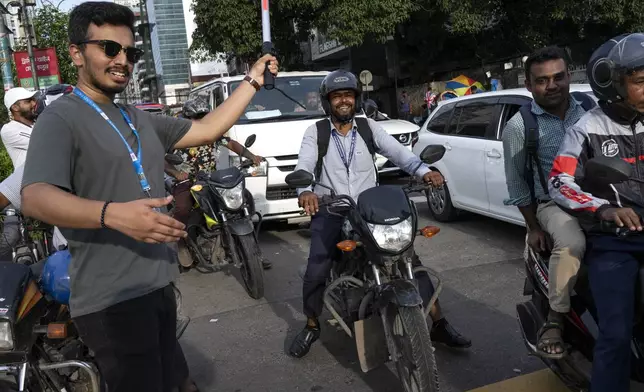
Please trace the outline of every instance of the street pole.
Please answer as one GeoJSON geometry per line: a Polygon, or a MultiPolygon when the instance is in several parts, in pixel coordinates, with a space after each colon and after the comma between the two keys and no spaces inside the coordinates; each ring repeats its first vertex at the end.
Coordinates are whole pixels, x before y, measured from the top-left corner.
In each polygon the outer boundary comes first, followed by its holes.
{"type": "Polygon", "coordinates": [[[5,23],[5,17],[3,13],[0,18],[0,55],[2,58],[2,76],[4,88],[5,92],[6,91],[14,87],[13,78],[13,74],[11,64],[11,53],[9,41],[8,36],[8,30],[5,23]]]}
{"type": "Polygon", "coordinates": [[[27,42],[27,50],[30,62],[31,69],[33,82],[34,90],[39,90],[39,86],[36,67],[36,64],[33,51],[32,40],[32,30],[30,27],[31,23],[30,23],[25,2],[24,0],[20,0],[20,14],[27,42]]]}

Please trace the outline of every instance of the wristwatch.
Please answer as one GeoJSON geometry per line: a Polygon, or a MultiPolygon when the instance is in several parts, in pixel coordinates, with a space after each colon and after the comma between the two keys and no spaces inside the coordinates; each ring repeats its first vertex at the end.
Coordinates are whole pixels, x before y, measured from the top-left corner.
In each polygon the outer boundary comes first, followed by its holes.
{"type": "Polygon", "coordinates": [[[249,82],[258,92],[261,88],[261,87],[258,82],[248,75],[246,75],[243,80],[249,82]]]}

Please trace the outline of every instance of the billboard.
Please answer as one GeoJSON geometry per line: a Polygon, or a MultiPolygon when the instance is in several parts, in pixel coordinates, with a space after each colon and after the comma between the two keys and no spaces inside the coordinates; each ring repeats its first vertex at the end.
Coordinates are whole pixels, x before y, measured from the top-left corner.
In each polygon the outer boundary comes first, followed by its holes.
{"type": "MultiPolygon", "coordinates": [[[[34,49],[34,56],[39,86],[42,89],[62,82],[61,80],[55,48],[51,47],[52,48],[34,49]]],[[[27,51],[19,51],[13,53],[18,78],[20,86],[29,89],[33,89],[33,83],[31,65],[27,51]]]]}

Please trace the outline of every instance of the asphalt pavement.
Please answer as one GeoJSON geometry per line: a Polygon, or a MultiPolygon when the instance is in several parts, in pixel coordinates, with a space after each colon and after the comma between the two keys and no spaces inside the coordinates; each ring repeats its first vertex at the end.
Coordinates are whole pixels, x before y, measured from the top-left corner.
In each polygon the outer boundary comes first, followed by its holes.
{"type": "MultiPolygon", "coordinates": [[[[392,366],[384,366],[365,374],[360,369],[354,342],[335,327],[325,323],[320,341],[316,342],[307,357],[297,360],[285,355],[291,340],[303,326],[304,317],[301,311],[301,281],[297,269],[306,262],[309,243],[309,231],[298,226],[281,224],[265,224],[260,239],[262,252],[274,265],[265,275],[265,298],[257,301],[246,296],[237,271],[202,274],[194,270],[183,274],[178,282],[183,294],[184,313],[193,319],[180,341],[190,365],[191,374],[203,391],[234,392],[295,391],[400,392],[400,385],[392,366]]],[[[445,224],[432,221],[426,204],[420,198],[418,204],[421,225],[433,224],[441,227],[441,232],[432,239],[416,238],[416,249],[423,263],[439,272],[445,285],[440,300],[448,320],[462,333],[472,339],[473,345],[469,350],[459,351],[437,346],[436,353],[442,390],[447,391],[562,391],[566,390],[538,359],[528,356],[522,341],[515,314],[515,303],[525,300],[521,294],[525,275],[522,258],[525,228],[474,215],[465,215],[456,222],[445,224]]]]}

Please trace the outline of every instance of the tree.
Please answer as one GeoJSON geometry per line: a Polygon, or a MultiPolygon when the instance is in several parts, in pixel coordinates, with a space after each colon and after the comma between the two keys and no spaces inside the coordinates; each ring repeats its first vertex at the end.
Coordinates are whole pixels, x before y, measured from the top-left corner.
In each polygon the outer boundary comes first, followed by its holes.
{"type": "MultiPolygon", "coordinates": [[[[394,35],[402,56],[410,59],[409,67],[417,75],[422,75],[424,69],[439,62],[452,62],[466,66],[528,53],[536,48],[550,44],[579,45],[581,56],[588,56],[597,45],[622,32],[644,30],[644,11],[640,0],[588,0],[582,4],[575,0],[536,0],[527,2],[496,0],[367,0],[272,0],[271,7],[273,41],[279,51],[281,64],[287,66],[298,62],[299,43],[307,41],[313,27],[349,46],[360,45],[366,38],[381,42],[394,35]]],[[[253,60],[261,49],[261,21],[260,0],[193,0],[197,27],[193,36],[193,51],[234,54],[246,60],[253,60]]]]}
{"type": "MultiPolygon", "coordinates": [[[[345,45],[360,45],[367,36],[372,36],[381,41],[393,33],[396,26],[408,18],[410,13],[417,9],[413,0],[357,0],[353,1],[337,0],[273,0],[271,6],[272,40],[279,53],[282,66],[297,64],[301,61],[300,42],[308,42],[313,26],[331,38],[339,39],[345,45]]],[[[194,0],[192,5],[195,15],[196,29],[193,35],[192,52],[220,53],[233,54],[247,61],[255,59],[260,51],[262,42],[261,15],[260,0],[194,0]]]]}
{"type": "Polygon", "coordinates": [[[76,84],[77,73],[68,50],[68,35],[67,28],[69,20],[69,14],[50,4],[46,4],[36,10],[36,14],[33,20],[38,46],[43,48],[48,47],[55,47],[57,56],[62,83],[72,84],[76,84]]]}

